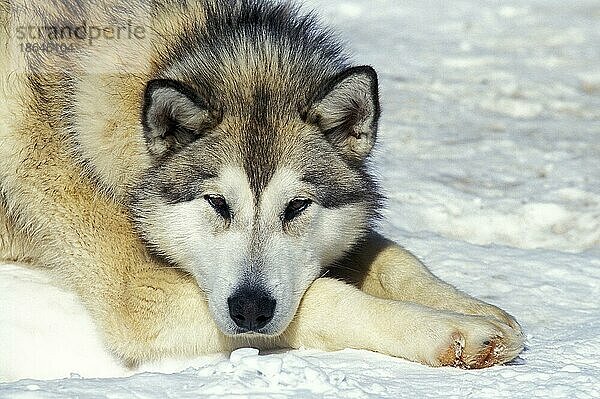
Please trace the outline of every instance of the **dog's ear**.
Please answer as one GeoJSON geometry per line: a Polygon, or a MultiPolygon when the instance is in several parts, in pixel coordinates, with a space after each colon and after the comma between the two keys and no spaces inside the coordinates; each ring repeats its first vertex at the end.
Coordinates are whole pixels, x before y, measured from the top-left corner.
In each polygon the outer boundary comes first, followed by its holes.
{"type": "Polygon", "coordinates": [[[341,150],[343,154],[352,160],[363,160],[370,152],[375,142],[380,111],[377,74],[371,66],[359,66],[347,69],[330,80],[314,98],[303,115],[305,121],[318,126],[331,142],[341,150]]]}
{"type": "Polygon", "coordinates": [[[174,151],[181,149],[201,136],[205,130],[218,124],[219,116],[198,93],[188,86],[180,82],[167,79],[156,79],[149,82],[146,87],[142,112],[142,122],[146,142],[150,154],[156,158],[160,158],[174,151]]]}

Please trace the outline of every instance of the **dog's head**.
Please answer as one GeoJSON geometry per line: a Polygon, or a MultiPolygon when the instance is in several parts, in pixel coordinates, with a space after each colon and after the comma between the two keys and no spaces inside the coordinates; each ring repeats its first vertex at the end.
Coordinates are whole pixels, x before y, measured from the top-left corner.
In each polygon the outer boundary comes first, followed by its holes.
{"type": "Polygon", "coordinates": [[[374,181],[366,169],[366,160],[375,142],[379,112],[377,77],[371,66],[346,68],[293,97],[288,88],[255,80],[237,89],[247,94],[231,95],[232,84],[219,87],[167,77],[150,81],[146,86],[142,117],[145,139],[154,163],[133,191],[131,207],[138,229],[150,247],[169,261],[192,274],[206,294],[215,321],[225,334],[255,332],[268,335],[280,334],[289,324],[306,289],[333,262],[341,258],[363,237],[376,213],[380,198],[374,181]]]}

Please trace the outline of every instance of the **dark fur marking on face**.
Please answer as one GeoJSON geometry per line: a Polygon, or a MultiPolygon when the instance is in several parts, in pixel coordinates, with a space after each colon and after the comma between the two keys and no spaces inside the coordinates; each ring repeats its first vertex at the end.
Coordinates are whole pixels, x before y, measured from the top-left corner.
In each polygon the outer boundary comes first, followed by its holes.
{"type": "Polygon", "coordinates": [[[216,148],[219,142],[218,138],[211,134],[207,134],[176,153],[172,154],[146,172],[142,180],[143,184],[138,185],[135,189],[137,199],[156,195],[160,197],[168,204],[173,204],[190,201],[200,197],[203,193],[204,185],[207,180],[218,178],[218,172],[214,160],[219,159],[216,148]]]}
{"type": "Polygon", "coordinates": [[[256,199],[258,199],[272,177],[278,165],[278,151],[276,144],[278,131],[277,133],[267,114],[267,113],[277,105],[272,103],[272,96],[266,84],[257,84],[254,91],[253,96],[254,102],[248,110],[249,116],[242,133],[240,142],[243,147],[243,166],[248,178],[251,189],[256,199]]]}
{"type": "Polygon", "coordinates": [[[335,175],[336,173],[327,168],[316,168],[305,171],[301,180],[312,185],[316,188],[316,194],[318,202],[323,206],[327,208],[339,208],[346,205],[357,204],[362,204],[366,206],[367,210],[374,213],[381,205],[383,198],[379,191],[378,185],[374,178],[365,172],[362,176],[354,181],[340,179],[344,174],[335,175]]]}
{"type": "Polygon", "coordinates": [[[183,179],[176,181],[165,182],[158,187],[161,197],[164,198],[167,204],[174,204],[191,201],[198,198],[203,194],[199,182],[200,181],[217,177],[216,175],[208,174],[200,175],[202,174],[193,176],[195,181],[189,181],[193,179],[183,179]]]}
{"type": "Polygon", "coordinates": [[[157,191],[167,204],[174,204],[191,201],[202,196],[203,192],[202,188],[202,184],[205,180],[217,178],[217,174],[210,172],[191,169],[187,174],[181,174],[166,180],[162,178],[156,188],[157,191]]]}

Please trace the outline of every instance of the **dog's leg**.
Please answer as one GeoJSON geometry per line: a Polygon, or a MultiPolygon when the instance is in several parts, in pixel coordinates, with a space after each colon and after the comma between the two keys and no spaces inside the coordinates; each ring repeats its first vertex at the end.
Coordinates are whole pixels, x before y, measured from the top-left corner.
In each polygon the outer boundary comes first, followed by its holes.
{"type": "Polygon", "coordinates": [[[143,362],[166,358],[195,356],[201,354],[228,351],[235,347],[233,341],[222,334],[212,319],[205,296],[192,277],[186,275],[175,269],[160,269],[160,265],[149,263],[145,271],[138,267],[135,276],[130,276],[124,284],[122,291],[116,293],[116,297],[102,300],[109,303],[108,311],[114,314],[97,316],[109,348],[130,367],[134,367],[143,362]]]}
{"type": "Polygon", "coordinates": [[[210,314],[205,297],[193,278],[150,255],[138,237],[123,206],[94,191],[93,185],[85,178],[74,172],[70,173],[67,163],[61,170],[55,170],[52,163],[61,160],[44,153],[47,167],[29,167],[27,157],[18,164],[17,173],[4,175],[3,190],[15,213],[24,224],[15,227],[6,217],[5,204],[0,215],[2,250],[10,255],[16,246],[20,252],[37,254],[36,264],[48,268],[58,281],[76,292],[90,313],[110,350],[130,367],[142,362],[168,357],[190,356],[206,353],[231,350],[233,343],[219,331],[210,314]],[[13,231],[28,232],[27,238],[12,234],[13,231]],[[56,181],[56,186],[49,190],[46,180],[56,181]]]}
{"type": "Polygon", "coordinates": [[[305,346],[333,350],[348,348],[366,349],[392,355],[434,366],[448,365],[469,368],[481,368],[510,361],[522,351],[522,336],[513,329],[491,317],[467,315],[437,310],[412,303],[387,300],[369,295],[353,286],[334,279],[320,278],[313,283],[304,295],[296,316],[283,336],[287,343],[293,347],[305,346]]]}
{"type": "Polygon", "coordinates": [[[81,185],[78,199],[63,202],[60,207],[49,206],[41,211],[52,216],[45,219],[34,208],[22,209],[22,215],[27,214],[27,220],[37,231],[31,250],[37,247],[44,252],[39,259],[40,265],[49,268],[58,281],[76,291],[93,318],[109,349],[127,365],[133,367],[142,362],[156,360],[167,357],[187,356],[231,350],[233,343],[219,331],[212,318],[204,295],[193,278],[179,270],[149,255],[135,234],[126,214],[117,205],[98,197],[87,196],[85,186],[81,185]]]}
{"type": "Polygon", "coordinates": [[[366,293],[381,298],[413,302],[437,309],[472,315],[492,316],[507,324],[520,333],[521,328],[514,318],[506,312],[495,306],[479,300],[464,293],[436,277],[412,254],[397,244],[376,233],[371,233],[363,244],[345,261],[339,267],[335,276],[350,280],[366,293]]]}

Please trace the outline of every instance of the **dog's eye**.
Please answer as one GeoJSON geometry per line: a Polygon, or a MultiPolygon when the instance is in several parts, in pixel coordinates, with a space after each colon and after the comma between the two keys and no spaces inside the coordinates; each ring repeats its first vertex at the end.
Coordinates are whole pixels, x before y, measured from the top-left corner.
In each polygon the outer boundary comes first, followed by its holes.
{"type": "Polygon", "coordinates": [[[204,198],[213,208],[219,215],[225,219],[231,219],[231,214],[230,209],[227,203],[223,197],[218,195],[205,195],[204,198]]]}
{"type": "Polygon", "coordinates": [[[284,212],[283,217],[286,222],[288,222],[292,220],[306,209],[312,202],[310,199],[300,198],[296,198],[290,202],[284,212]]]}

